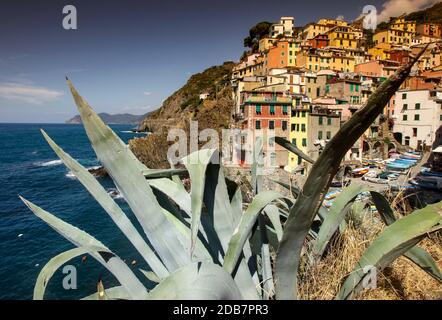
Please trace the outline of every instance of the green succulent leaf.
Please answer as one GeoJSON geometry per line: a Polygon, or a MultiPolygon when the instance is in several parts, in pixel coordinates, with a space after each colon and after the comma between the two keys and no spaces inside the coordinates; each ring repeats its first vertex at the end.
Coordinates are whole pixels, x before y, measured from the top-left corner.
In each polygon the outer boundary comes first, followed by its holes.
{"type": "Polygon", "coordinates": [[[231,238],[224,260],[223,266],[229,273],[233,272],[243,251],[244,244],[250,236],[253,227],[257,220],[259,214],[266,206],[277,199],[283,198],[282,195],[274,191],[263,191],[256,196],[243,215],[239,225],[235,230],[231,238]]]}
{"type": "MultiPolygon", "coordinates": [[[[434,278],[440,282],[442,282],[442,273],[434,260],[428,252],[423,249],[416,246],[404,253],[404,256],[410,260],[427,273],[434,278]]],[[[396,220],[394,213],[387,199],[381,194],[372,190],[371,195],[374,203],[382,219],[387,226],[393,224],[396,220]]]]}
{"type": "Polygon", "coordinates": [[[170,272],[190,263],[190,255],[186,253],[184,240],[182,236],[167,219],[162,212],[161,207],[157,201],[149,184],[142,173],[143,166],[136,158],[125,143],[106,125],[78,93],[69,80],[67,81],[76,104],[88,137],[98,158],[115,183],[140,223],[152,246],[170,272]]]}
{"type": "Polygon", "coordinates": [[[330,208],[328,213],[320,228],[318,235],[313,247],[313,257],[317,259],[322,256],[329,242],[333,235],[338,229],[341,224],[344,220],[347,210],[346,210],[349,206],[356,198],[361,192],[367,191],[370,189],[360,184],[351,184],[351,185],[343,189],[341,193],[335,198],[335,200],[330,208]]]}
{"type": "Polygon", "coordinates": [[[368,268],[374,267],[378,271],[382,270],[400,256],[412,248],[430,233],[438,231],[442,228],[442,202],[440,202],[416,211],[398,220],[389,226],[387,226],[365,251],[353,271],[347,278],[336,297],[336,299],[346,299],[350,298],[359,292],[362,288],[362,281],[366,275],[368,268]]]}
{"type": "Polygon", "coordinates": [[[284,138],[280,137],[275,137],[275,142],[289,151],[295,154],[303,159],[308,162],[312,164],[315,162],[315,161],[303,152],[294,144],[290,142],[284,138]]]}
{"type": "Polygon", "coordinates": [[[21,199],[35,215],[41,219],[61,235],[78,247],[96,247],[103,248],[99,253],[90,252],[91,256],[93,257],[105,267],[117,278],[120,283],[127,291],[131,298],[136,299],[143,299],[147,293],[146,289],[136,277],[131,270],[119,257],[114,254],[103,244],[87,233],[65,222],[39,207],[23,198],[21,197],[21,199]]]}
{"type": "Polygon", "coordinates": [[[243,298],[237,285],[232,278],[231,275],[218,265],[208,262],[197,262],[181,268],[177,270],[167,277],[150,292],[147,298],[151,300],[239,300],[243,298]]]}
{"type": "Polygon", "coordinates": [[[73,173],[109,215],[115,223],[130,241],[145,260],[153,271],[160,277],[166,277],[169,273],[161,261],[147,244],[127,216],[90,172],[66,153],[47,135],[45,131],[41,130],[44,137],[54,151],[63,162],[73,173]]]}
{"type": "Polygon", "coordinates": [[[99,252],[112,253],[104,247],[78,247],[61,253],[54,257],[41,269],[34,287],[33,300],[43,300],[45,291],[48,284],[50,280],[56,271],[66,263],[74,258],[78,257],[78,256],[93,252],[96,254],[99,254],[99,252]]]}
{"type": "Polygon", "coordinates": [[[216,150],[212,149],[204,149],[192,153],[188,156],[183,158],[182,161],[188,170],[191,181],[191,206],[192,210],[191,231],[191,254],[192,254],[196,241],[201,221],[201,213],[203,201],[205,182],[206,170],[216,150]]]}

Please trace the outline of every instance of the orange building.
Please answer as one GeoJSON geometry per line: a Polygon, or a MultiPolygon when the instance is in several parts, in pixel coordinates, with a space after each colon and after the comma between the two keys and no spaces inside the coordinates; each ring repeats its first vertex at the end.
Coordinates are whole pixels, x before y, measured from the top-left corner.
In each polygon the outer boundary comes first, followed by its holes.
{"type": "Polygon", "coordinates": [[[441,25],[439,24],[429,23],[425,23],[417,26],[417,34],[426,36],[435,37],[441,37],[442,35],[441,25]]]}
{"type": "Polygon", "coordinates": [[[268,49],[267,54],[266,52],[265,62],[264,64],[266,69],[268,70],[276,68],[283,68],[288,66],[289,60],[288,54],[289,42],[287,41],[281,40],[283,41],[278,41],[275,45],[268,49]]]}

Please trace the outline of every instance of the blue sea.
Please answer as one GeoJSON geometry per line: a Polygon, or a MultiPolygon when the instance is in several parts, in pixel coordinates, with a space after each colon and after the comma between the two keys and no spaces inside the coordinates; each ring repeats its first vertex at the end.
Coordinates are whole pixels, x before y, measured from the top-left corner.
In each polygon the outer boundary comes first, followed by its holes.
{"type": "MultiPolygon", "coordinates": [[[[41,135],[39,129],[43,128],[61,147],[84,166],[89,168],[100,165],[81,125],[49,124],[0,124],[0,299],[32,299],[34,284],[41,269],[52,257],[74,246],[66,240],[33,214],[19,199],[20,195],[60,218],[84,230],[102,242],[128,263],[137,275],[140,275],[138,268],[148,269],[135,250],[106,213],[60,161],[41,135]]],[[[96,292],[98,282],[101,278],[106,288],[119,285],[111,274],[88,255],[86,260],[82,261],[81,256],[68,264],[75,265],[77,272],[77,289],[64,290],[62,284],[64,276],[61,268],[52,278],[46,290],[45,299],[78,299],[96,292]]],[[[139,135],[129,132],[132,127],[127,125],[115,125],[111,128],[126,142],[139,135]]],[[[131,220],[135,221],[124,200],[117,197],[116,201],[128,214],[131,220]]],[[[98,179],[110,192],[114,187],[112,181],[106,177],[98,179]]]]}

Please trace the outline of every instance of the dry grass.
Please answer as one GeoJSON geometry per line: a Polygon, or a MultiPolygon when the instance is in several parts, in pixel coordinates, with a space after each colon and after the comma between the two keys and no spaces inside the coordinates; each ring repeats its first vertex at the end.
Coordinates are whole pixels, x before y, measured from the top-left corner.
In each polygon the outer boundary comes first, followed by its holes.
{"type": "MultiPolygon", "coordinates": [[[[362,226],[357,229],[350,223],[342,234],[334,239],[327,254],[316,266],[310,267],[304,265],[305,271],[301,273],[299,281],[299,294],[301,299],[319,299],[326,300],[333,299],[339,290],[343,281],[352,270],[367,247],[385,226],[377,219],[364,219],[362,226]]],[[[384,300],[411,299],[442,299],[442,287],[438,282],[407,259],[403,257],[397,259],[394,263],[379,274],[376,289],[364,289],[355,299],[380,299],[384,300]]],[[[442,235],[438,234],[422,241],[419,245],[428,251],[436,261],[439,267],[442,268],[442,235]]]]}

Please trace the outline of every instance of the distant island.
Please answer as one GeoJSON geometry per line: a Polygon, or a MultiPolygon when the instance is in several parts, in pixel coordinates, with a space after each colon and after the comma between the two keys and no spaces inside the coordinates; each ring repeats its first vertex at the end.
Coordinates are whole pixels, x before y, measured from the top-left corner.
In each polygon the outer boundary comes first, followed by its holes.
{"type": "MultiPolygon", "coordinates": [[[[100,117],[105,123],[110,124],[123,124],[138,125],[147,115],[148,114],[140,115],[134,115],[125,113],[123,114],[116,114],[100,113],[99,115],[100,117]]],[[[76,116],[64,122],[67,124],[81,124],[81,119],[79,115],[76,115],[76,116]]]]}

